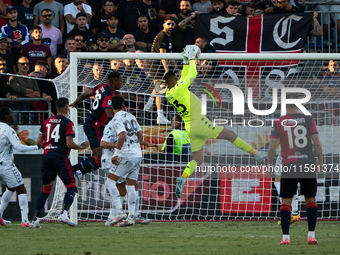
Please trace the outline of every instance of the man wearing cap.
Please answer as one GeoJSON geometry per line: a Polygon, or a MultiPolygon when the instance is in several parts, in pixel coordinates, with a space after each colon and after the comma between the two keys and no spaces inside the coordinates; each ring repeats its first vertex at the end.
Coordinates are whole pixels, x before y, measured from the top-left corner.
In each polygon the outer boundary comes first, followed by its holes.
{"type": "Polygon", "coordinates": [[[64,15],[66,20],[67,28],[67,33],[69,33],[73,28],[76,23],[76,15],[81,12],[82,13],[86,14],[87,20],[87,28],[89,28],[89,24],[91,20],[92,16],[92,10],[91,6],[88,5],[83,3],[83,0],[74,0],[73,2],[69,4],[64,7],[64,15]]]}
{"type": "Polygon", "coordinates": [[[51,10],[47,9],[45,9],[41,12],[41,16],[40,19],[42,20],[42,24],[38,25],[42,28],[43,37],[46,38],[50,38],[50,49],[52,56],[53,59],[56,58],[57,52],[58,49],[59,51],[61,47],[63,42],[62,34],[60,30],[52,25],[52,20],[53,18],[51,10]]]}
{"type": "Polygon", "coordinates": [[[106,52],[108,51],[109,39],[108,35],[103,31],[101,32],[100,32],[97,38],[98,50],[97,48],[96,52],[106,52]]]}
{"type": "Polygon", "coordinates": [[[20,51],[23,46],[30,43],[28,30],[26,26],[21,24],[17,22],[18,13],[15,7],[11,6],[8,6],[6,10],[7,17],[9,21],[8,24],[4,25],[1,29],[1,33],[12,36],[13,41],[13,45],[12,54],[17,58],[21,57],[20,56],[20,51]]]}
{"type": "Polygon", "coordinates": [[[84,40],[86,41],[90,38],[95,38],[95,34],[90,30],[86,27],[87,22],[87,18],[85,13],[78,13],[76,16],[76,23],[74,27],[70,32],[68,35],[68,37],[74,37],[78,34],[82,35],[84,40]]]}
{"type": "Polygon", "coordinates": [[[15,60],[14,55],[6,51],[7,42],[7,38],[5,34],[0,33],[0,57],[4,58],[6,61],[6,68],[4,72],[6,73],[10,73],[15,74],[17,70],[16,69],[15,60]]]}
{"type": "Polygon", "coordinates": [[[123,50],[124,46],[121,41],[121,40],[124,36],[126,34],[125,31],[122,30],[117,28],[119,21],[117,15],[113,13],[112,13],[108,15],[107,23],[108,25],[108,29],[104,30],[103,33],[104,31],[107,35],[110,41],[108,48],[110,51],[114,51],[119,52],[123,50]]]}
{"type": "Polygon", "coordinates": [[[86,48],[87,52],[95,52],[98,48],[97,43],[96,45],[96,40],[93,38],[91,38],[87,40],[86,45],[87,45],[86,48]]]}

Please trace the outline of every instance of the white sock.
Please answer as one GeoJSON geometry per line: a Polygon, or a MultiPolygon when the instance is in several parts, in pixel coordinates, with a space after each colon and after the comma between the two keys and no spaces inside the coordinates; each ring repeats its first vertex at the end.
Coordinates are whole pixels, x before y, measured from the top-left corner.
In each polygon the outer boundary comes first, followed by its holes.
{"type": "Polygon", "coordinates": [[[259,151],[255,151],[255,152],[254,156],[257,157],[261,155],[259,151]]]}
{"type": "Polygon", "coordinates": [[[136,199],[135,210],[135,214],[138,215],[139,213],[139,200],[138,191],[134,192],[136,193],[136,199]]]}
{"type": "Polygon", "coordinates": [[[157,116],[159,117],[164,116],[163,110],[157,110],[157,116]]]}
{"type": "Polygon", "coordinates": [[[290,242],[290,236],[288,235],[283,235],[282,241],[283,240],[289,240],[290,242]]]}
{"type": "Polygon", "coordinates": [[[125,197],[121,196],[120,195],[120,199],[122,206],[124,203],[124,201],[125,197]]]}
{"type": "Polygon", "coordinates": [[[148,103],[153,104],[154,100],[155,99],[151,96],[152,97],[149,97],[147,104],[150,104],[148,103]]]}
{"type": "MultiPolygon", "coordinates": [[[[278,193],[278,195],[280,195],[280,182],[274,182],[274,184],[278,193]]],[[[280,203],[281,205],[282,203],[282,199],[283,198],[279,197],[280,203]]]]}
{"type": "Polygon", "coordinates": [[[0,202],[0,218],[2,218],[3,214],[3,213],[7,207],[9,202],[11,198],[14,193],[14,192],[11,191],[7,189],[6,190],[3,194],[0,202]]]}
{"type": "Polygon", "coordinates": [[[113,203],[112,206],[110,209],[110,213],[108,217],[109,218],[114,219],[117,214],[117,212],[113,203]]]}
{"type": "Polygon", "coordinates": [[[297,215],[299,214],[298,201],[298,190],[297,193],[293,196],[292,205],[291,203],[292,209],[292,213],[293,215],[297,215]]]}
{"type": "Polygon", "coordinates": [[[310,237],[315,239],[315,231],[309,231],[308,234],[308,239],[310,237]]]}
{"type": "Polygon", "coordinates": [[[28,203],[27,194],[20,194],[19,196],[18,194],[19,206],[20,206],[22,222],[26,223],[30,222],[28,220],[28,210],[29,212],[28,203]]]}
{"type": "Polygon", "coordinates": [[[106,186],[109,192],[112,199],[112,202],[115,207],[115,208],[120,214],[123,213],[122,206],[120,199],[119,191],[118,190],[116,186],[116,181],[113,180],[109,178],[107,178],[106,182],[106,186]]]}
{"type": "Polygon", "coordinates": [[[126,185],[126,189],[128,194],[128,203],[129,219],[133,218],[135,216],[136,200],[136,195],[135,186],[133,185],[126,185]]]}
{"type": "Polygon", "coordinates": [[[61,215],[65,217],[68,217],[68,211],[67,210],[63,210],[61,215]]]}

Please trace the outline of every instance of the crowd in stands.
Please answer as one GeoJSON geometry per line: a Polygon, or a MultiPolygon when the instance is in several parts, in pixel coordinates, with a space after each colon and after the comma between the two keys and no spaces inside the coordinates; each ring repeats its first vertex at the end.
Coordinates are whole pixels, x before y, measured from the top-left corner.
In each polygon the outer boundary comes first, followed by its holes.
{"type": "MultiPolygon", "coordinates": [[[[0,67],[0,73],[20,74],[24,76],[43,77],[50,79],[58,76],[64,71],[69,63],[70,52],[157,52],[161,53],[170,52],[180,52],[188,44],[195,44],[200,47],[203,53],[216,52],[205,35],[195,37],[195,20],[198,15],[209,14],[226,14],[251,18],[260,15],[267,15],[279,13],[299,13],[304,12],[304,7],[295,0],[254,0],[250,1],[230,0],[105,0],[98,1],[92,0],[45,0],[41,1],[23,0],[0,0],[0,25],[1,29],[0,40],[0,67]]],[[[14,109],[34,109],[34,105],[29,103],[15,102],[14,97],[42,97],[49,101],[55,101],[57,95],[50,82],[29,80],[30,82],[13,77],[0,76],[1,96],[14,99],[10,105],[14,109]]],[[[151,65],[146,75],[154,82],[162,78],[165,72],[171,69],[178,69],[177,62],[163,60],[158,63],[162,68],[153,73],[151,65]]],[[[130,61],[129,63],[111,62],[112,69],[116,65],[117,69],[125,68],[129,72],[144,71],[130,61]]],[[[161,107],[161,98],[155,96],[158,115],[161,124],[170,124],[164,117],[161,107]]],[[[209,74],[209,68],[213,65],[213,61],[204,61],[198,65],[202,75],[209,74]]],[[[314,14],[315,30],[309,34],[315,36],[322,35],[322,29],[318,21],[318,15],[314,14]]],[[[340,11],[339,5],[317,5],[315,10],[340,11]]],[[[336,28],[340,29],[340,16],[331,15],[332,19],[339,24],[336,28]]],[[[330,20],[324,20],[325,27],[330,24],[330,20]]],[[[53,114],[56,111],[52,102],[53,114]]],[[[137,64],[144,65],[140,60],[137,64]]],[[[148,102],[153,101],[152,95],[148,102]]]]}

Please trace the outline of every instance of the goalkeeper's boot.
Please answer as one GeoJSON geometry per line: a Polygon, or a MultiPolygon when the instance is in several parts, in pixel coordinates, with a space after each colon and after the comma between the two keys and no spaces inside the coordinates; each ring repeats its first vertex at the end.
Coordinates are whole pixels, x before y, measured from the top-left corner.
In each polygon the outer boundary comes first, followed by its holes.
{"type": "Polygon", "coordinates": [[[182,194],[182,191],[185,183],[185,179],[184,177],[180,177],[176,179],[176,192],[175,190],[177,198],[181,198],[182,194]]]}
{"type": "Polygon", "coordinates": [[[290,240],[286,239],[287,240],[283,240],[278,244],[281,245],[290,245],[290,240]]]}
{"type": "Polygon", "coordinates": [[[144,106],[143,111],[150,112],[152,112],[154,100],[153,98],[150,98],[146,104],[144,106]]]}
{"type": "Polygon", "coordinates": [[[121,222],[117,223],[115,226],[123,227],[127,226],[131,226],[135,224],[135,220],[132,218],[130,219],[126,219],[121,222]]]}
{"type": "Polygon", "coordinates": [[[267,159],[267,152],[263,151],[256,151],[259,152],[259,155],[255,157],[255,160],[258,162],[262,162],[266,157],[267,159]]]}
{"type": "Polygon", "coordinates": [[[171,125],[171,121],[170,121],[163,115],[159,115],[161,116],[157,117],[157,124],[167,125],[171,125]]]}
{"type": "Polygon", "coordinates": [[[290,224],[292,224],[296,222],[301,220],[301,216],[299,214],[297,215],[291,215],[290,224]]]}
{"type": "Polygon", "coordinates": [[[112,226],[117,223],[125,219],[126,219],[127,215],[128,214],[122,213],[124,214],[120,214],[115,217],[111,223],[110,226],[112,226]]]}
{"type": "Polygon", "coordinates": [[[318,241],[316,239],[312,237],[308,237],[308,241],[307,239],[308,244],[318,244],[318,241]]]}
{"type": "Polygon", "coordinates": [[[8,226],[7,225],[1,216],[0,221],[0,225],[4,226],[8,226]]]}
{"type": "Polygon", "coordinates": [[[67,215],[61,214],[58,219],[60,221],[65,224],[66,224],[71,227],[77,226],[76,225],[76,224],[72,222],[71,221],[68,217],[67,215]]]}
{"type": "Polygon", "coordinates": [[[40,219],[39,218],[35,216],[32,221],[31,226],[33,228],[41,228],[40,223],[40,219]]]}
{"type": "Polygon", "coordinates": [[[105,221],[105,226],[112,226],[113,223],[112,223],[114,220],[114,218],[107,218],[106,223],[105,221]]]}
{"type": "Polygon", "coordinates": [[[31,227],[31,226],[30,222],[22,222],[21,225],[21,227],[31,227]]]}
{"type": "Polygon", "coordinates": [[[135,217],[135,222],[139,224],[148,224],[152,222],[152,220],[148,219],[146,219],[143,217],[139,215],[135,217]]]}

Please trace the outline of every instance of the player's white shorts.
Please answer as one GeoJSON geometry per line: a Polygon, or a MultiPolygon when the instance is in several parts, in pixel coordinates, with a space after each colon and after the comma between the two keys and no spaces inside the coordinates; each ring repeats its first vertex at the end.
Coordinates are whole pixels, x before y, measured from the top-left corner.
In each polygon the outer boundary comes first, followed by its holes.
{"type": "Polygon", "coordinates": [[[1,179],[3,183],[5,183],[8,188],[14,188],[24,184],[24,182],[21,174],[14,164],[13,166],[2,168],[0,168],[0,181],[1,179]]]}
{"type": "Polygon", "coordinates": [[[275,167],[275,176],[281,176],[282,163],[282,159],[281,152],[277,157],[275,167]]]}
{"type": "MultiPolygon", "coordinates": [[[[109,173],[111,168],[101,168],[101,170],[103,170],[105,174],[106,179],[109,173]]],[[[120,177],[117,181],[117,182],[115,183],[120,184],[124,182],[125,182],[125,178],[120,177]]],[[[116,167],[113,165],[112,163],[113,167],[116,167]]]]}
{"type": "Polygon", "coordinates": [[[138,178],[139,170],[141,165],[142,159],[143,158],[137,158],[127,159],[121,158],[123,159],[119,159],[119,164],[116,166],[110,169],[109,173],[111,173],[117,176],[121,177],[125,179],[128,178],[132,180],[137,180],[138,178]]]}

